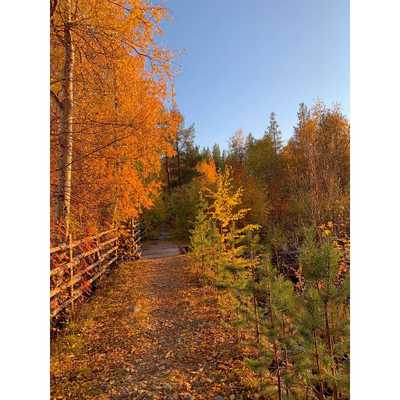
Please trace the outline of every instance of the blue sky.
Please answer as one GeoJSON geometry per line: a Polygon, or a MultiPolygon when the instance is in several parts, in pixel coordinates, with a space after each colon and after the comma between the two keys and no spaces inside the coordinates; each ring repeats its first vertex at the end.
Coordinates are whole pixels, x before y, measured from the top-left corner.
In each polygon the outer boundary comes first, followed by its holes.
{"type": "Polygon", "coordinates": [[[318,97],[329,105],[339,102],[345,115],[349,115],[349,2],[345,0],[182,0],[165,0],[164,4],[170,9],[172,20],[163,24],[164,36],[158,40],[168,48],[182,53],[175,62],[180,71],[175,80],[177,104],[185,118],[185,125],[196,124],[196,142],[202,146],[211,146],[216,142],[226,149],[228,139],[237,129],[242,128],[245,134],[252,132],[255,137],[261,137],[267,125],[270,111],[275,111],[285,140],[292,135],[297,115],[298,103],[303,102],[310,106],[318,97]]]}

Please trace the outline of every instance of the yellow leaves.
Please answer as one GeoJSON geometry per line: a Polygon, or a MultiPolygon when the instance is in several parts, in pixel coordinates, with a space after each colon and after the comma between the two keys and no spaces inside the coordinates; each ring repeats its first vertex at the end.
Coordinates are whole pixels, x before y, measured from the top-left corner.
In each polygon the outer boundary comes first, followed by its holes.
{"type": "Polygon", "coordinates": [[[248,224],[243,228],[238,230],[238,233],[243,233],[251,231],[255,231],[261,229],[261,225],[257,224],[248,224]]]}
{"type": "Polygon", "coordinates": [[[332,221],[330,221],[325,224],[321,224],[319,227],[320,230],[323,237],[328,237],[333,235],[333,228],[334,226],[332,221]]]}
{"type": "Polygon", "coordinates": [[[323,231],[323,235],[326,237],[330,236],[332,232],[328,229],[326,229],[323,231]]]}
{"type": "Polygon", "coordinates": [[[210,194],[214,201],[212,208],[212,215],[220,224],[222,229],[227,228],[232,222],[241,220],[248,213],[249,209],[241,209],[237,210],[237,207],[241,204],[243,191],[243,188],[233,189],[233,182],[230,169],[226,169],[221,175],[218,175],[217,184],[217,192],[210,194]]]}
{"type": "Polygon", "coordinates": [[[251,209],[249,208],[239,208],[242,202],[243,188],[234,189],[230,169],[227,169],[219,175],[217,175],[217,189],[214,193],[209,189],[210,197],[214,200],[210,208],[211,215],[217,222],[221,229],[221,240],[223,244],[234,231],[237,237],[247,232],[258,230],[261,226],[254,224],[249,224],[240,229],[234,225],[238,222],[241,222],[251,209]]]}

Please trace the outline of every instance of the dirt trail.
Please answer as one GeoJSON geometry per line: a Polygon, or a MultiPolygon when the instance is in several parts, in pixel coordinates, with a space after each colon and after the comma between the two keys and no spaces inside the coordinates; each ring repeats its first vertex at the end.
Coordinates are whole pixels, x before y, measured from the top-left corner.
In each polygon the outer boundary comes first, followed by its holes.
{"type": "MultiPolygon", "coordinates": [[[[52,343],[51,382],[52,399],[203,399],[220,400],[248,398],[242,396],[236,370],[241,365],[236,348],[234,332],[223,325],[216,301],[216,296],[212,289],[200,286],[189,270],[186,256],[161,257],[158,251],[148,251],[144,256],[153,258],[120,265],[104,280],[90,301],[80,307],[75,318],[52,343]]],[[[167,254],[173,252],[169,244],[167,254]]]]}
{"type": "Polygon", "coordinates": [[[168,237],[166,238],[160,234],[160,239],[156,240],[148,241],[144,246],[142,252],[142,257],[145,259],[153,259],[174,256],[181,254],[180,248],[173,242],[167,241],[168,237]]]}

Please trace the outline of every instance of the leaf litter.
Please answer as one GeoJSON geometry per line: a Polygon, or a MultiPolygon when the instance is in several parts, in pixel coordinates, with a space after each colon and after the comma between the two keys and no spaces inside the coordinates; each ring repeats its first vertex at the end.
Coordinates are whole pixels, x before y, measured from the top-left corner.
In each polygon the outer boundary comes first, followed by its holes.
{"type": "Polygon", "coordinates": [[[139,399],[148,400],[165,399],[188,400],[192,399],[207,400],[220,396],[225,399],[254,399],[254,391],[243,378],[248,372],[245,368],[244,355],[239,346],[236,331],[224,322],[217,303],[217,293],[211,287],[200,285],[190,269],[185,255],[165,258],[139,261],[122,264],[107,277],[103,281],[91,300],[80,307],[73,319],[51,343],[51,398],[59,400],[66,399],[91,399],[108,400],[139,399]]]}

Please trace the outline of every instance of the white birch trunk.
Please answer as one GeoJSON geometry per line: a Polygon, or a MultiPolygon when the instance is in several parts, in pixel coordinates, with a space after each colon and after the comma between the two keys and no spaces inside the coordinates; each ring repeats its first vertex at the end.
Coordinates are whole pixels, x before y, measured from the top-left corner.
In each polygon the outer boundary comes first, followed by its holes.
{"type": "Polygon", "coordinates": [[[74,48],[71,35],[72,7],[72,0],[65,0],[64,44],[65,54],[63,73],[62,96],[62,104],[60,116],[59,141],[58,178],[57,195],[55,211],[55,218],[57,222],[62,224],[64,228],[65,238],[67,238],[70,230],[71,196],[72,168],[73,134],[73,78],[74,56],[74,48]]]}

